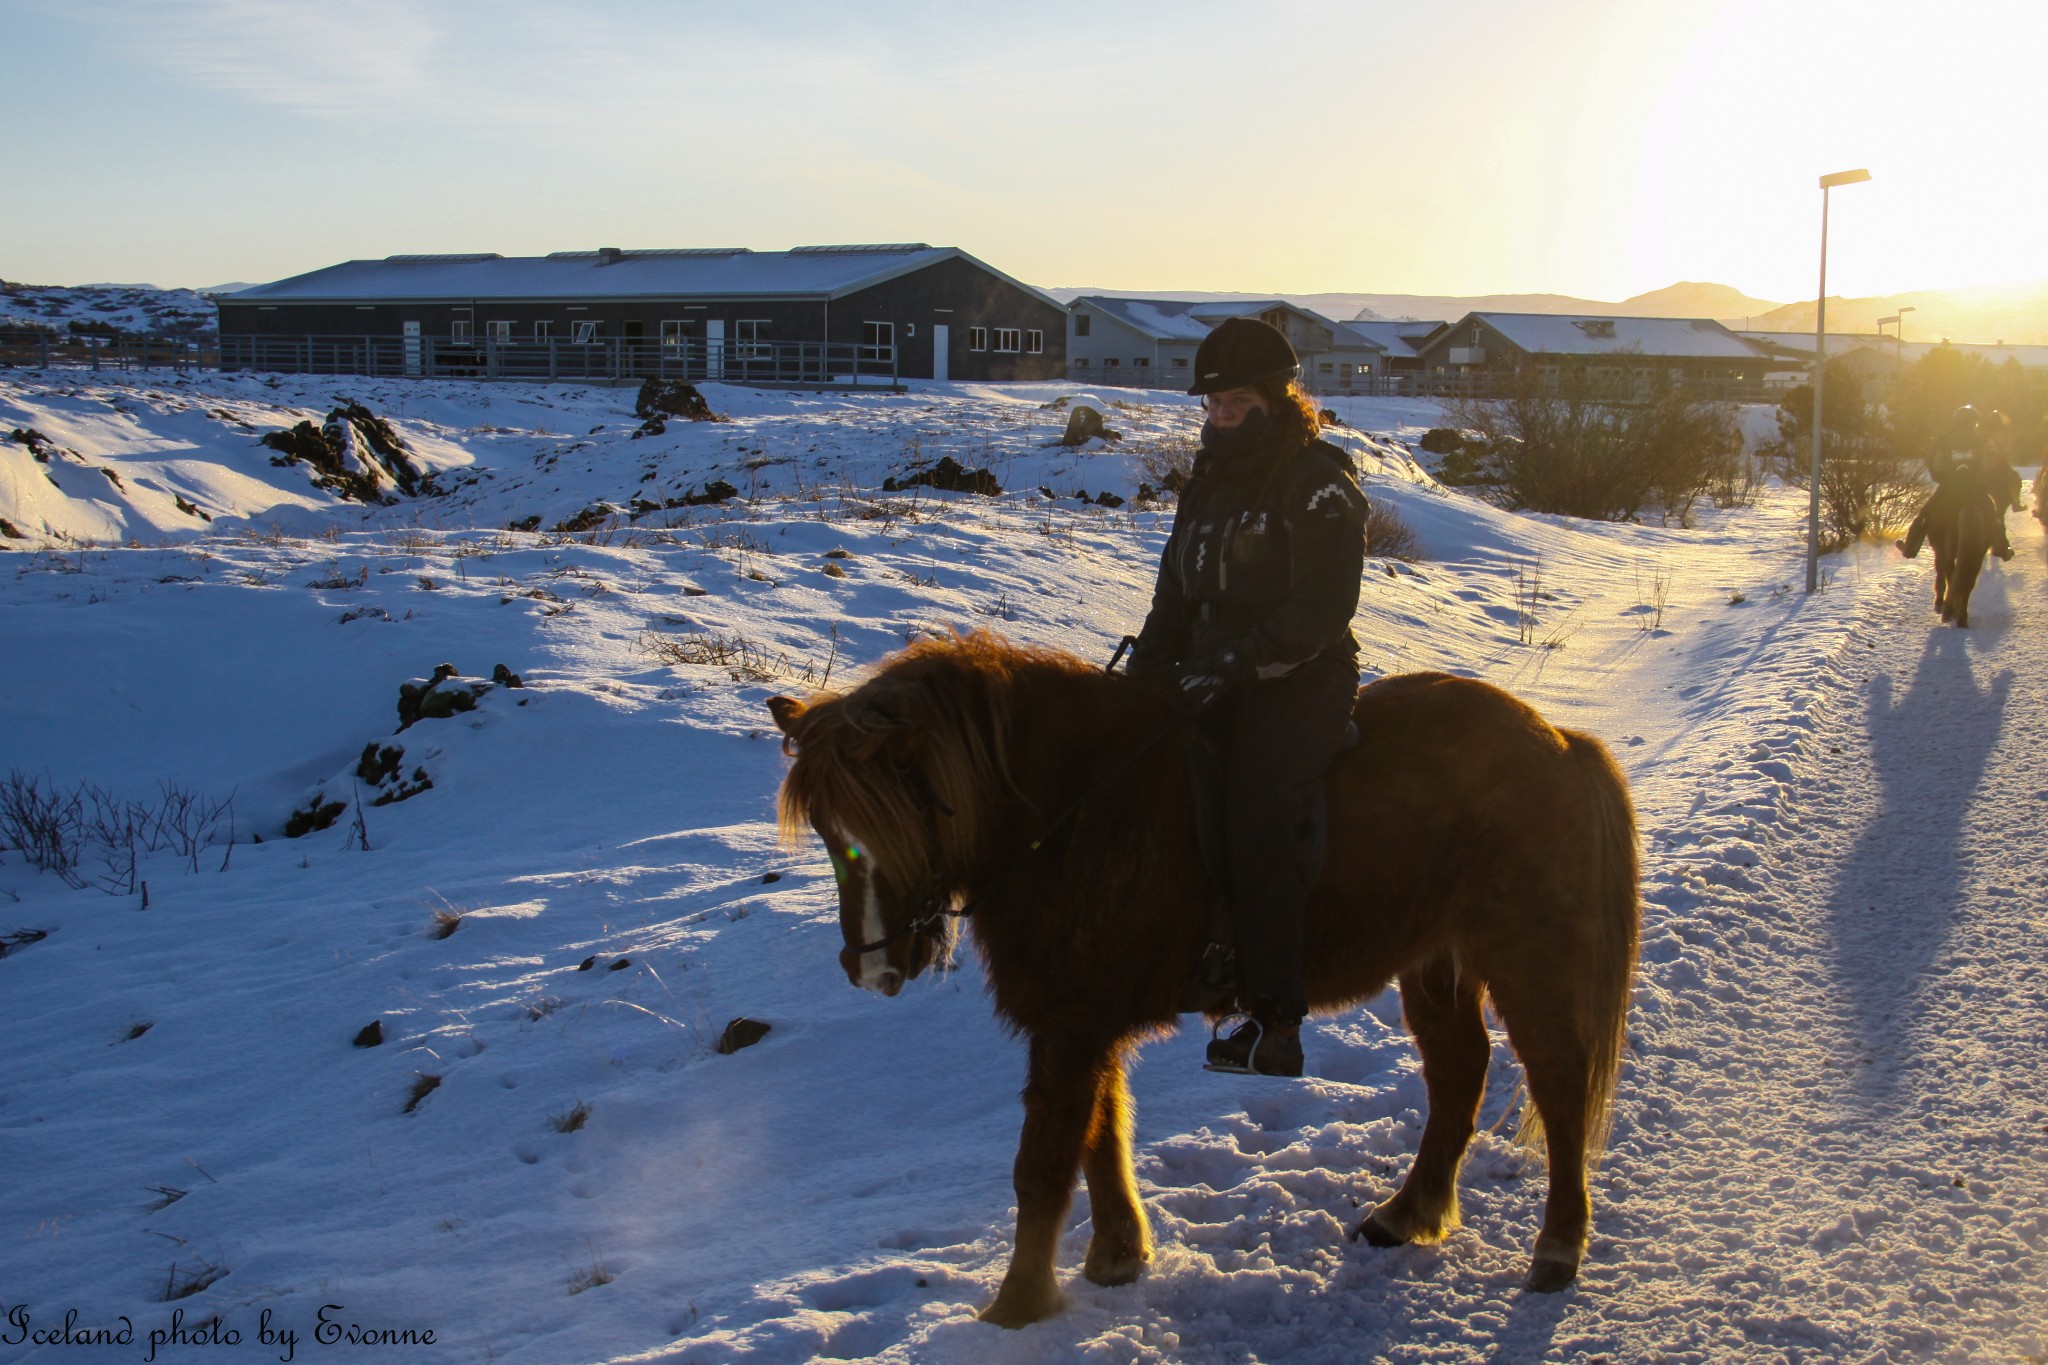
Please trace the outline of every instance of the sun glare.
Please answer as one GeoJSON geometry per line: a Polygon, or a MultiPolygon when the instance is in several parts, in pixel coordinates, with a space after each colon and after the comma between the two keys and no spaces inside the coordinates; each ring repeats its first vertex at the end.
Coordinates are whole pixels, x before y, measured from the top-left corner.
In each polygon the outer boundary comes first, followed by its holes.
{"type": "Polygon", "coordinates": [[[2048,277],[2048,181],[2026,149],[2038,124],[2039,61],[2048,47],[2048,6],[2013,3],[1931,7],[1905,0],[1879,0],[1852,6],[1727,4],[1702,23],[1675,8],[1671,24],[1690,26],[1682,60],[1665,72],[1653,115],[1642,124],[1636,156],[1637,208],[1629,255],[1638,274],[1655,280],[1686,270],[1777,299],[1812,298],[1818,269],[1819,175],[1866,166],[1873,180],[1839,189],[1831,196],[1829,292],[1864,295],[2048,277]]]}

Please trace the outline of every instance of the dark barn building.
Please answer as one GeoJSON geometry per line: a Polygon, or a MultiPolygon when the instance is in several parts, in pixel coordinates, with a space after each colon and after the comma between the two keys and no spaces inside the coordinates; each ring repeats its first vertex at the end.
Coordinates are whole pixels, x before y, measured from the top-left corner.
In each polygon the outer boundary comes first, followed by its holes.
{"type": "Polygon", "coordinates": [[[352,261],[224,296],[218,301],[223,367],[270,370],[550,379],[673,377],[759,383],[826,384],[913,378],[1001,381],[1061,378],[1066,372],[1066,311],[1060,304],[958,249],[899,244],[808,247],[769,253],[745,249],[595,250],[516,258],[489,254],[404,256],[352,261]]]}

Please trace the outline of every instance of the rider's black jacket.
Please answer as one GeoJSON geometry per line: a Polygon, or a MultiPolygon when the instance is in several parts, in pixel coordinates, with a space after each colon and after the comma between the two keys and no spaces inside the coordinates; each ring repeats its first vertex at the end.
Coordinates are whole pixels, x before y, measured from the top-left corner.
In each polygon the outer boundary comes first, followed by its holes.
{"type": "Polygon", "coordinates": [[[1279,677],[1318,655],[1354,664],[1358,646],[1349,626],[1358,602],[1364,554],[1367,504],[1344,452],[1321,440],[1290,450],[1274,425],[1255,412],[1241,427],[1224,431],[1205,425],[1203,442],[1160,562],[1152,603],[1129,666],[1133,676],[1169,677],[1190,660],[1212,660],[1228,650],[1260,677],[1279,677]]]}

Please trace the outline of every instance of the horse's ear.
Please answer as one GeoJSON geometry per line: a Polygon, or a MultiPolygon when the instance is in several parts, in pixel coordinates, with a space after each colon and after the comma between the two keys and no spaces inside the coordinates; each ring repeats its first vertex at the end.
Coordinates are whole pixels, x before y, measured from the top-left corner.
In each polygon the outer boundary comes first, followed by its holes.
{"type": "Polygon", "coordinates": [[[792,726],[805,712],[807,708],[802,701],[788,696],[778,695],[767,699],[766,704],[778,728],[786,735],[792,733],[792,726]]]}

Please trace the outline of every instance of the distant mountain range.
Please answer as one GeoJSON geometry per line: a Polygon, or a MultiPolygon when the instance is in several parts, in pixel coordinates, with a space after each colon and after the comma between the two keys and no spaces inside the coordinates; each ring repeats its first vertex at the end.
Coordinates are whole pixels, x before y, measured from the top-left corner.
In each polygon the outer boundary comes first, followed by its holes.
{"type": "MultiPolygon", "coordinates": [[[[1682,282],[1615,303],[1556,294],[1506,294],[1455,296],[1353,293],[1282,294],[1193,291],[1140,291],[1099,288],[1056,288],[1045,291],[1063,302],[1084,294],[1214,301],[1279,297],[1337,320],[1413,318],[1453,321],[1473,311],[1713,318],[1736,330],[1812,332],[1815,325],[1815,302],[1780,303],[1753,298],[1730,286],[1703,282],[1682,282]]],[[[2048,344],[2048,280],[2027,283],[1952,290],[1931,290],[1871,298],[1829,298],[1829,332],[1876,333],[1878,318],[1896,316],[1903,306],[1907,341],[1947,340],[1979,343],[2048,344]]]]}

